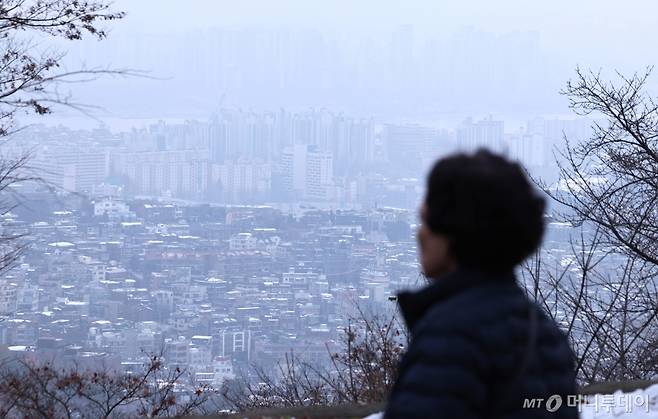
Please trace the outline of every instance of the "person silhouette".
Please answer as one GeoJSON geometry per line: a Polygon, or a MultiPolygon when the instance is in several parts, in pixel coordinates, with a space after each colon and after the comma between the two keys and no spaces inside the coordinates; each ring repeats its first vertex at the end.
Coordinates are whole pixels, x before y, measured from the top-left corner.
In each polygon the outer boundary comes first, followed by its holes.
{"type": "Polygon", "coordinates": [[[400,363],[397,379],[391,392],[384,415],[385,419],[400,418],[578,418],[578,413],[574,403],[566,403],[576,392],[575,357],[564,334],[536,303],[530,300],[516,279],[515,268],[539,247],[544,231],[545,201],[531,185],[520,165],[482,148],[472,154],[456,154],[439,160],[429,174],[425,199],[420,210],[421,224],[417,233],[421,266],[430,283],[423,289],[398,293],[399,308],[410,332],[410,344],[400,363]],[[551,405],[541,404],[551,398],[551,405]]]}

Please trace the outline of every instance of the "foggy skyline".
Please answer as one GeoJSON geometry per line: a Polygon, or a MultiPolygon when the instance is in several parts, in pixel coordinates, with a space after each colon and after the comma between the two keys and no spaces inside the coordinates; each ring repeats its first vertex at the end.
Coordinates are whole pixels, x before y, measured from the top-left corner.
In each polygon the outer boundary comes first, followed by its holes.
{"type": "MultiPolygon", "coordinates": [[[[566,101],[558,94],[577,66],[613,74],[616,69],[627,75],[656,62],[651,43],[658,31],[648,21],[658,8],[652,1],[630,2],[636,9],[609,1],[557,2],[534,4],[518,1],[461,3],[421,1],[404,2],[336,2],[268,1],[230,2],[195,1],[184,7],[172,1],[115,2],[116,9],[127,11],[127,18],[110,26],[109,38],[101,43],[91,40],[67,44],[69,69],[80,65],[143,70],[155,79],[107,78],[86,84],[66,87],[79,102],[102,107],[93,113],[100,118],[206,118],[221,107],[263,110],[321,108],[386,119],[435,120],[444,118],[458,121],[469,115],[525,118],[537,114],[570,115],[566,101]],[[400,39],[412,46],[408,58],[399,54],[409,48],[400,44],[400,39]]],[[[64,109],[43,122],[52,123],[82,116],[64,109]]]]}

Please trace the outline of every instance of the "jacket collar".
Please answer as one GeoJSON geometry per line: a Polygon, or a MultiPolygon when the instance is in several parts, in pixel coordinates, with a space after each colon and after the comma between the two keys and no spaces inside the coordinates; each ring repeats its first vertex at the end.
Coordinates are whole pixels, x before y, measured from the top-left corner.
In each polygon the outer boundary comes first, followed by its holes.
{"type": "Polygon", "coordinates": [[[516,277],[513,271],[502,273],[489,273],[478,271],[463,269],[459,269],[434,280],[427,286],[417,291],[405,291],[398,294],[398,303],[402,314],[408,329],[412,330],[417,321],[421,319],[431,306],[447,299],[467,289],[479,286],[497,284],[516,284],[516,277]]]}

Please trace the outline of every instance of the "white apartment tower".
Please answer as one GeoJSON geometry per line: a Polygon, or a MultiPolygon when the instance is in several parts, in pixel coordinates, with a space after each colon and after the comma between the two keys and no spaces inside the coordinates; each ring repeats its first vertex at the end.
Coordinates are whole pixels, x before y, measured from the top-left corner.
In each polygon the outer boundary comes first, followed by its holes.
{"type": "Polygon", "coordinates": [[[329,152],[321,151],[315,146],[298,144],[283,151],[281,161],[281,171],[284,187],[298,199],[316,201],[329,200],[333,184],[333,155],[329,152]]]}

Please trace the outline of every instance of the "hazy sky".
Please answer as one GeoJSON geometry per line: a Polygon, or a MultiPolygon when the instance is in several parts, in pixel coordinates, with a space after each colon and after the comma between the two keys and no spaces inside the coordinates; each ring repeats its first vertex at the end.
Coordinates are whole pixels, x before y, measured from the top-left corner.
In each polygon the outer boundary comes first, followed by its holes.
{"type": "Polygon", "coordinates": [[[184,2],[173,0],[117,0],[115,6],[130,13],[125,25],[160,31],[174,27],[185,28],[232,25],[246,26],[259,25],[298,25],[318,27],[325,29],[340,29],[364,31],[409,23],[425,30],[439,33],[451,31],[461,26],[473,26],[489,31],[507,32],[515,30],[537,30],[549,39],[567,41],[577,37],[612,40],[620,37],[626,40],[638,40],[645,36],[658,33],[658,2],[651,0],[562,0],[540,1],[516,0],[463,0],[459,1],[433,0],[244,0],[237,1],[213,0],[189,0],[184,2]]]}
{"type": "MultiPolygon", "coordinates": [[[[192,50],[199,30],[236,29],[243,31],[269,29],[313,29],[324,33],[325,61],[332,48],[350,48],[367,38],[390,43],[391,35],[401,25],[413,25],[415,41],[419,43],[434,39],[444,43],[443,48],[450,48],[451,36],[465,30],[485,33],[483,42],[491,42],[487,37],[499,35],[521,40],[529,33],[538,40],[537,47],[511,53],[510,58],[482,57],[492,53],[490,45],[474,46],[472,39],[459,67],[468,66],[468,55],[473,55],[473,66],[478,67],[492,63],[505,66],[504,73],[544,68],[546,73],[519,85],[516,89],[526,95],[528,86],[537,86],[537,100],[531,95],[508,106],[525,108],[554,100],[561,86],[573,73],[575,66],[629,73],[658,63],[655,41],[658,37],[658,0],[553,0],[549,1],[523,0],[399,0],[186,0],[115,0],[115,9],[127,11],[126,20],[110,23],[110,38],[101,49],[94,43],[77,53],[86,62],[117,67],[135,67],[135,48],[142,48],[145,55],[156,50],[156,56],[171,53],[170,66],[140,62],[139,66],[171,81],[158,83],[115,81],[82,87],[81,94],[84,100],[91,100],[116,113],[127,103],[131,109],[150,109],[149,103],[159,103],[170,117],[182,108],[193,107],[206,113],[208,103],[214,103],[227,90],[220,86],[214,90],[185,78],[187,57],[166,48],[171,39],[180,39],[177,49],[188,42],[192,50]],[[111,62],[96,62],[98,57],[111,56],[111,62]],[[90,50],[99,53],[91,59],[85,56],[90,50]],[[534,66],[524,66],[525,54],[534,66]],[[124,102],[127,92],[134,92],[124,102]]],[[[334,106],[349,109],[360,98],[348,97],[355,87],[349,85],[352,76],[347,73],[326,87],[336,93],[332,99],[312,91],[308,97],[296,96],[292,102],[299,106],[334,106]]],[[[256,65],[247,60],[234,69],[239,83],[255,85],[264,77],[250,73],[254,64],[269,72],[262,46],[246,45],[248,57],[263,57],[256,65]]],[[[229,99],[242,106],[257,105],[258,95],[229,88],[229,99]]],[[[200,52],[191,52],[200,66],[221,55],[204,45],[200,52]]],[[[473,82],[489,85],[502,77],[477,74],[464,74],[464,78],[486,77],[473,82]]],[[[280,106],[286,106],[287,98],[279,91],[269,92],[266,106],[276,106],[271,97],[281,98],[280,106]]],[[[515,49],[513,40],[497,44],[493,54],[507,54],[506,44],[515,49]]],[[[302,51],[302,65],[317,59],[302,51]]],[[[234,58],[225,52],[219,60],[229,64],[234,58]]],[[[396,79],[382,77],[384,85],[395,83],[396,79]]],[[[374,99],[375,104],[382,102],[389,93],[381,93],[382,97],[374,99]]],[[[501,96],[507,92],[490,91],[490,96],[501,96]]],[[[311,74],[314,69],[301,68],[302,73],[311,74]]],[[[443,60],[432,71],[449,64],[443,60]]],[[[381,60],[380,68],[390,63],[381,58],[374,57],[381,60]]],[[[486,102],[479,107],[479,111],[488,110],[486,102]]],[[[468,86],[471,80],[456,80],[468,86]]],[[[337,59],[352,60],[348,54],[337,59]]],[[[270,85],[263,81],[263,92],[270,85]]],[[[459,111],[470,112],[459,104],[459,111]]],[[[221,82],[231,87],[232,81],[225,81],[221,82]]],[[[361,111],[368,112],[368,104],[361,111]]]]}
{"type": "Polygon", "coordinates": [[[421,33],[445,35],[464,27],[472,27],[480,30],[498,33],[518,31],[535,31],[540,33],[542,44],[551,49],[563,49],[570,54],[592,51],[602,54],[609,52],[623,55],[630,48],[632,55],[653,54],[654,40],[658,38],[658,1],[652,0],[462,0],[241,0],[188,0],[184,2],[173,0],[116,0],[116,7],[129,12],[126,20],[115,26],[115,30],[133,30],[159,32],[215,27],[309,27],[346,34],[386,31],[401,24],[413,24],[421,33]]]}

